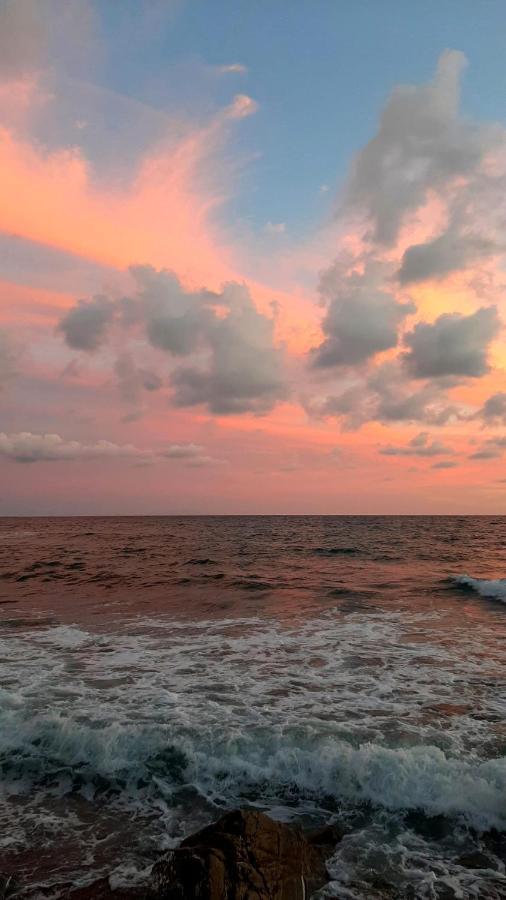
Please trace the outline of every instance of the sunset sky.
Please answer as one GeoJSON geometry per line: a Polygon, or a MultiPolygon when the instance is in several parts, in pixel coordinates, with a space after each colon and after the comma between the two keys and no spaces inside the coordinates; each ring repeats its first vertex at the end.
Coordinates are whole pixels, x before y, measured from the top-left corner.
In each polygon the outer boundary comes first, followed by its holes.
{"type": "Polygon", "coordinates": [[[279,513],[505,513],[506,509],[506,8],[504,0],[423,0],[276,0],[0,0],[0,512],[4,514],[279,513]]]}

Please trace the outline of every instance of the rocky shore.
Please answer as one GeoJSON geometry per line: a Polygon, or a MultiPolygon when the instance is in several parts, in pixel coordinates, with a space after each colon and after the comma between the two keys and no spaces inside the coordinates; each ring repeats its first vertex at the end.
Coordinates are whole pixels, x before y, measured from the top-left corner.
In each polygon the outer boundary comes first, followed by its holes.
{"type": "MultiPolygon", "coordinates": [[[[330,881],[327,863],[348,830],[338,824],[304,831],[299,825],[277,822],[258,810],[237,809],[227,813],[215,822],[184,839],[177,848],[161,854],[146,872],[144,881],[118,887],[113,874],[80,887],[70,883],[60,883],[45,889],[36,888],[5,872],[0,863],[0,900],[308,900],[330,881]]],[[[472,873],[489,874],[481,889],[467,893],[443,878],[438,880],[434,891],[439,900],[456,900],[467,896],[487,900],[496,900],[506,896],[503,890],[506,865],[506,833],[493,830],[481,834],[478,844],[455,857],[455,864],[472,873]]],[[[455,824],[443,816],[428,817],[419,812],[413,811],[406,816],[408,826],[423,839],[443,841],[450,837],[455,824]]],[[[367,893],[363,894],[364,900],[416,900],[416,888],[395,887],[378,873],[371,873],[367,893]]]]}
{"type": "MultiPolygon", "coordinates": [[[[276,822],[257,810],[236,810],[226,814],[216,822],[183,840],[179,847],[168,852],[155,863],[145,886],[113,888],[107,877],[82,888],[62,885],[48,896],[71,900],[309,900],[312,894],[328,882],[326,863],[343,833],[337,825],[306,832],[298,826],[276,822]]],[[[0,885],[0,900],[18,897],[28,898],[31,894],[6,877],[0,885]]]]}

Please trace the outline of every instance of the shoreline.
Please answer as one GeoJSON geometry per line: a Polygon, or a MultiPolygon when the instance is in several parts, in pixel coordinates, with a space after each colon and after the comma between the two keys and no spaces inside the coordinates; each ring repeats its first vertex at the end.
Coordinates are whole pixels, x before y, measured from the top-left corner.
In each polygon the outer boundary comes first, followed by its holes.
{"type": "MultiPolygon", "coordinates": [[[[13,873],[3,872],[0,858],[0,900],[133,900],[309,900],[323,889],[326,900],[345,896],[340,893],[333,894],[331,884],[335,879],[327,864],[344,838],[355,833],[341,823],[307,829],[298,824],[279,822],[257,809],[238,808],[227,812],[210,824],[187,836],[174,849],[162,851],[154,862],[145,868],[145,878],[135,878],[131,885],[120,883],[116,870],[82,885],[68,881],[45,887],[25,883],[13,873]]],[[[506,833],[491,829],[479,836],[480,848],[463,853],[456,861],[471,872],[490,874],[490,891],[471,895],[493,900],[506,896],[506,833]]],[[[358,893],[352,883],[350,896],[366,900],[414,900],[419,895],[411,889],[406,891],[389,883],[381,873],[371,870],[371,880],[366,892],[358,893]]],[[[410,825],[421,836],[441,841],[455,825],[443,816],[427,817],[415,810],[406,815],[410,825]]],[[[442,882],[435,895],[442,900],[457,900],[464,895],[442,882]]]]}

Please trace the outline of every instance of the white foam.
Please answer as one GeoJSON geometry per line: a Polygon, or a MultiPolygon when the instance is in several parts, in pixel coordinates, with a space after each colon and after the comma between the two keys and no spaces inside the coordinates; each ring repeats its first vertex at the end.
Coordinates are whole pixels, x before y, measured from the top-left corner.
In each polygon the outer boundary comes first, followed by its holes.
{"type": "MultiPolygon", "coordinates": [[[[157,845],[195,827],[216,810],[252,801],[275,812],[284,809],[327,817],[329,806],[356,809],[367,803],[391,820],[410,808],[455,817],[480,829],[506,827],[506,759],[501,756],[501,678],[506,684],[506,665],[501,638],[493,620],[449,635],[437,609],[429,615],[405,611],[345,615],[335,611],[287,626],[257,617],[185,624],[164,619],[123,623],[120,630],[98,635],[84,629],[60,626],[11,630],[1,647],[3,683],[0,693],[0,751],[4,803],[0,805],[0,830],[15,832],[18,843],[33,834],[33,817],[70,807],[77,793],[95,803],[96,815],[138,814],[157,845]]],[[[89,843],[89,833],[61,814],[61,828],[89,843]]]]}
{"type": "MultiPolygon", "coordinates": [[[[394,888],[394,895],[415,897],[419,900],[434,900],[443,893],[464,900],[502,900],[506,895],[506,878],[503,864],[496,858],[491,860],[492,868],[478,871],[468,869],[455,858],[455,847],[451,853],[447,845],[429,841],[409,830],[401,830],[391,822],[375,821],[369,826],[346,836],[337,847],[335,855],[327,864],[331,878],[330,884],[317,896],[337,898],[341,900],[360,900],[385,897],[381,889],[376,892],[371,882],[380,880],[389,884],[394,888]]],[[[465,852],[468,839],[464,833],[455,841],[461,852],[465,852]]]]}
{"type": "Polygon", "coordinates": [[[420,809],[431,815],[440,814],[461,816],[479,828],[506,828],[506,757],[482,761],[454,758],[433,745],[393,748],[370,742],[357,746],[336,737],[321,738],[312,727],[289,727],[272,731],[257,728],[242,736],[240,732],[188,729],[178,723],[162,725],[102,723],[98,714],[92,721],[50,714],[33,719],[11,707],[0,716],[0,753],[3,759],[3,795],[29,793],[46,782],[61,794],[78,788],[89,800],[106,785],[125,799],[150,809],[158,794],[170,800],[183,786],[190,787],[211,801],[235,805],[252,792],[269,802],[281,798],[313,805],[330,796],[337,801],[367,802],[392,810],[420,809]]]}
{"type": "Polygon", "coordinates": [[[454,581],[458,584],[469,588],[475,591],[479,594],[484,597],[498,600],[506,604],[506,579],[486,580],[488,579],[478,579],[465,575],[454,577],[454,581]]]}

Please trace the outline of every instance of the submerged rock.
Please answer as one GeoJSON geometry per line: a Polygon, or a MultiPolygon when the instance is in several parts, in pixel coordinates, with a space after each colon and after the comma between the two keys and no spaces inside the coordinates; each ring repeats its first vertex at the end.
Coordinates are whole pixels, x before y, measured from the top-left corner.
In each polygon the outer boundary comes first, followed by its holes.
{"type": "Polygon", "coordinates": [[[307,835],[299,828],[274,821],[259,811],[238,810],[226,814],[218,821],[184,840],[179,848],[172,851],[153,867],[154,890],[162,900],[257,900],[306,900],[329,880],[324,859],[330,855],[341,836],[339,829],[322,829],[312,835],[307,835]]]}

